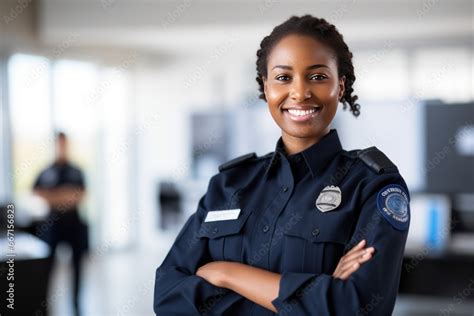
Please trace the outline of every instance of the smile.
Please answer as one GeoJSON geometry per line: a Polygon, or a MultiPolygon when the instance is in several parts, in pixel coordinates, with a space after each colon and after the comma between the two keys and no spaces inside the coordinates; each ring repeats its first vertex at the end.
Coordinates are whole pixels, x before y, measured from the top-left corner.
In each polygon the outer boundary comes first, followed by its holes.
{"type": "Polygon", "coordinates": [[[315,107],[308,109],[297,109],[291,108],[285,109],[283,110],[284,114],[294,121],[301,122],[305,121],[310,120],[318,116],[321,111],[322,107],[318,106],[319,107],[315,107]]]}
{"type": "Polygon", "coordinates": [[[310,114],[316,112],[316,109],[314,108],[310,110],[300,110],[288,109],[289,114],[293,115],[294,116],[302,116],[310,114]]]}

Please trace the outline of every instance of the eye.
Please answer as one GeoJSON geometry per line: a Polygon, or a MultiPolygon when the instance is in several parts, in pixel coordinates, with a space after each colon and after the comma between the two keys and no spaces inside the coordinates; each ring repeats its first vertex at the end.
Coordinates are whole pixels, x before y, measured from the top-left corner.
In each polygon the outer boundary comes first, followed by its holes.
{"type": "Polygon", "coordinates": [[[289,76],[285,75],[278,75],[278,76],[274,78],[278,81],[287,81],[289,80],[289,76]]]}
{"type": "Polygon", "coordinates": [[[316,74],[311,76],[310,75],[310,80],[323,81],[321,80],[327,79],[327,76],[325,75],[320,74],[316,74]]]}

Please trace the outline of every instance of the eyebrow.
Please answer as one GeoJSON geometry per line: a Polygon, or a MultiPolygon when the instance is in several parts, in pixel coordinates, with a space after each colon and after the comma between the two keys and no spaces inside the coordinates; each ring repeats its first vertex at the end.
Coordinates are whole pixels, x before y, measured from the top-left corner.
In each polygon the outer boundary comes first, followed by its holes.
{"type": "MultiPolygon", "coordinates": [[[[305,69],[310,70],[320,68],[330,68],[326,65],[322,64],[317,64],[309,66],[305,69]]],[[[288,70],[292,70],[293,68],[291,66],[285,65],[277,65],[273,67],[272,70],[276,68],[286,69],[288,70]]]]}

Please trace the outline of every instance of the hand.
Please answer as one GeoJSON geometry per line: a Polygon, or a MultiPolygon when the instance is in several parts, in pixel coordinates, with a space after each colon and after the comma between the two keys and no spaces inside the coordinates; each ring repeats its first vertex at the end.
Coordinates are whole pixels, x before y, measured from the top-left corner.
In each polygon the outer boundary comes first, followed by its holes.
{"type": "Polygon", "coordinates": [[[202,266],[196,271],[196,275],[203,278],[208,282],[218,287],[224,287],[225,280],[226,274],[226,266],[227,262],[223,261],[213,261],[215,262],[210,262],[202,266]]]}
{"type": "Polygon", "coordinates": [[[371,259],[373,254],[375,250],[374,247],[364,248],[366,241],[362,240],[340,259],[338,264],[333,274],[333,278],[339,278],[343,280],[348,279],[350,275],[359,269],[361,265],[371,259]]]}

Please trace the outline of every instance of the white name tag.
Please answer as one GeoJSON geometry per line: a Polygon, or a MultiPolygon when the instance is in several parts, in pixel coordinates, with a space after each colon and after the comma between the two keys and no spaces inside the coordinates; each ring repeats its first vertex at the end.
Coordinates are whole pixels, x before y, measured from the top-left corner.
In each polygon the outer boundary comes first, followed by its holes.
{"type": "Polygon", "coordinates": [[[241,209],[232,209],[230,210],[223,210],[209,211],[204,221],[205,222],[223,221],[226,220],[233,220],[237,219],[240,213],[241,209]]]}

